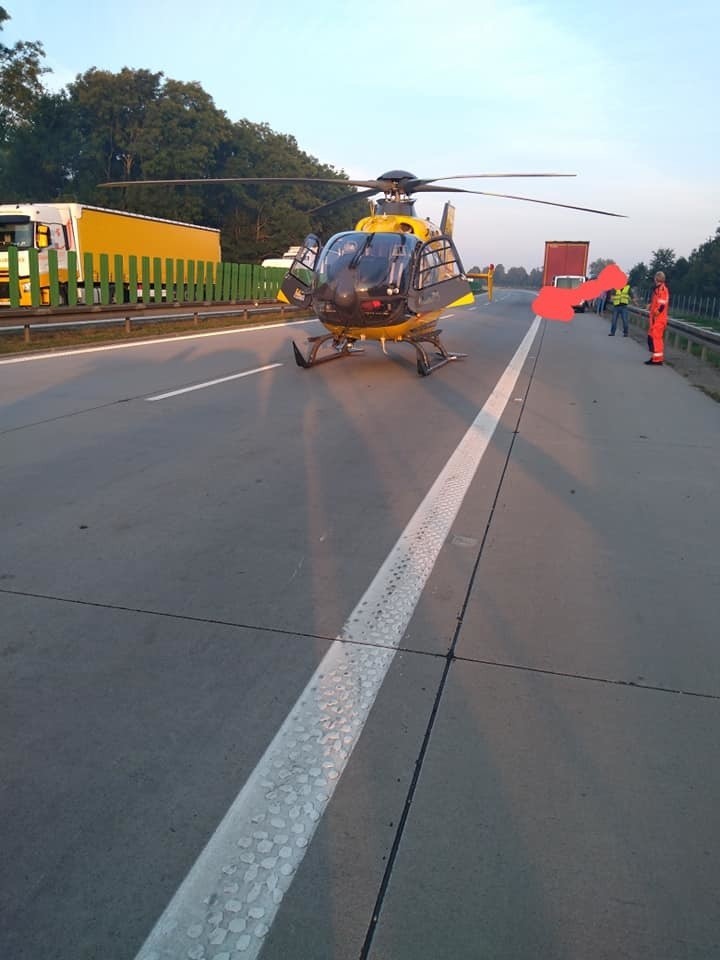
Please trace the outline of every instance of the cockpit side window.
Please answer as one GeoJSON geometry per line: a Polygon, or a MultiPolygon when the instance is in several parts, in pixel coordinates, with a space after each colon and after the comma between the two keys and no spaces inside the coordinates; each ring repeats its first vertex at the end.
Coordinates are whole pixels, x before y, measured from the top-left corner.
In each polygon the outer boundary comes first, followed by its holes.
{"type": "Polygon", "coordinates": [[[454,246],[448,238],[441,237],[426,243],[422,252],[417,276],[416,289],[421,290],[438,283],[460,277],[463,273],[461,264],[454,246]]]}

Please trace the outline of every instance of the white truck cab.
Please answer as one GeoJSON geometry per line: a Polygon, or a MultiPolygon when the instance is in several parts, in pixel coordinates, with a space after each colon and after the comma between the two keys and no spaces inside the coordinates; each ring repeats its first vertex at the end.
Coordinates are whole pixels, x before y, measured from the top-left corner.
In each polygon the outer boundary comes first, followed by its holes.
{"type": "MultiPolygon", "coordinates": [[[[582,275],[566,275],[564,276],[555,276],[553,280],[553,286],[562,289],[576,289],[586,282],[588,278],[582,275]]],[[[587,301],[583,300],[574,305],[573,309],[577,312],[585,312],[587,301]]]]}
{"type": "Polygon", "coordinates": [[[267,258],[262,261],[261,266],[264,268],[281,268],[287,270],[290,268],[296,255],[300,248],[299,246],[295,246],[288,248],[281,258],[267,258]]]}

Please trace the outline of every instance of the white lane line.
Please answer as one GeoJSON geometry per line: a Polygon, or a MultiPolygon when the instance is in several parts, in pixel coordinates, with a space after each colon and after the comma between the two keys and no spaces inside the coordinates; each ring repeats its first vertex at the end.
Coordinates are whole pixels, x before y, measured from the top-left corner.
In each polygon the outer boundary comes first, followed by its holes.
{"type": "Polygon", "coordinates": [[[148,402],[152,402],[165,399],[230,381],[242,378],[282,366],[282,363],[273,363],[259,368],[197,384],[158,395],[144,398],[148,402]]]}
{"type": "Polygon", "coordinates": [[[316,322],[318,317],[312,317],[307,319],[277,323],[210,331],[203,333],[175,336],[169,335],[165,337],[115,344],[46,353],[30,354],[0,360],[0,365],[28,362],[38,360],[56,359],[62,357],[83,355],[92,353],[135,348],[160,344],[183,342],[196,339],[202,339],[210,337],[243,334],[268,329],[279,328],[316,322]]]}
{"type": "Polygon", "coordinates": [[[215,957],[257,958],[278,909],[356,744],[430,573],[512,393],[541,322],[537,316],[500,380],[408,524],[264,754],[137,955],[136,960],[200,960],[215,957]]]}

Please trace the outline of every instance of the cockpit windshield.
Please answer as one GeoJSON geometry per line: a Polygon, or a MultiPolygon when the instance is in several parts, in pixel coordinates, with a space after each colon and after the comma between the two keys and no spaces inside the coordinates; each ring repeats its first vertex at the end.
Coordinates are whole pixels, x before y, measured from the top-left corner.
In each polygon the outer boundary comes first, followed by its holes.
{"type": "Polygon", "coordinates": [[[330,240],[322,253],[317,266],[317,282],[318,286],[335,280],[339,274],[346,270],[352,271],[355,288],[360,292],[382,294],[406,290],[410,280],[410,265],[413,253],[419,242],[415,236],[408,234],[350,232],[337,235],[330,240]]]}
{"type": "Polygon", "coordinates": [[[0,222],[0,249],[6,249],[10,246],[16,246],[22,249],[30,249],[33,245],[33,224],[29,222],[0,222]]]}

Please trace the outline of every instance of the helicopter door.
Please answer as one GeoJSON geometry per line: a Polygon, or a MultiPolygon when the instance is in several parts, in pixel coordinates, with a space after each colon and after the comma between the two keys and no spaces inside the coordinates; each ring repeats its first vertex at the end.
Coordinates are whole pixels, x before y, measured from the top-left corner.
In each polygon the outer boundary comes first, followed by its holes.
{"type": "Polygon", "coordinates": [[[471,293],[469,282],[465,275],[459,255],[452,240],[447,235],[425,242],[420,249],[419,256],[413,276],[412,288],[408,297],[408,306],[413,312],[420,313],[441,309],[462,299],[471,293]]]}
{"type": "Polygon", "coordinates": [[[281,293],[288,303],[295,306],[304,307],[309,306],[311,299],[311,291],[314,273],[322,244],[316,235],[310,234],[305,239],[294,259],[281,285],[281,293]]]}

